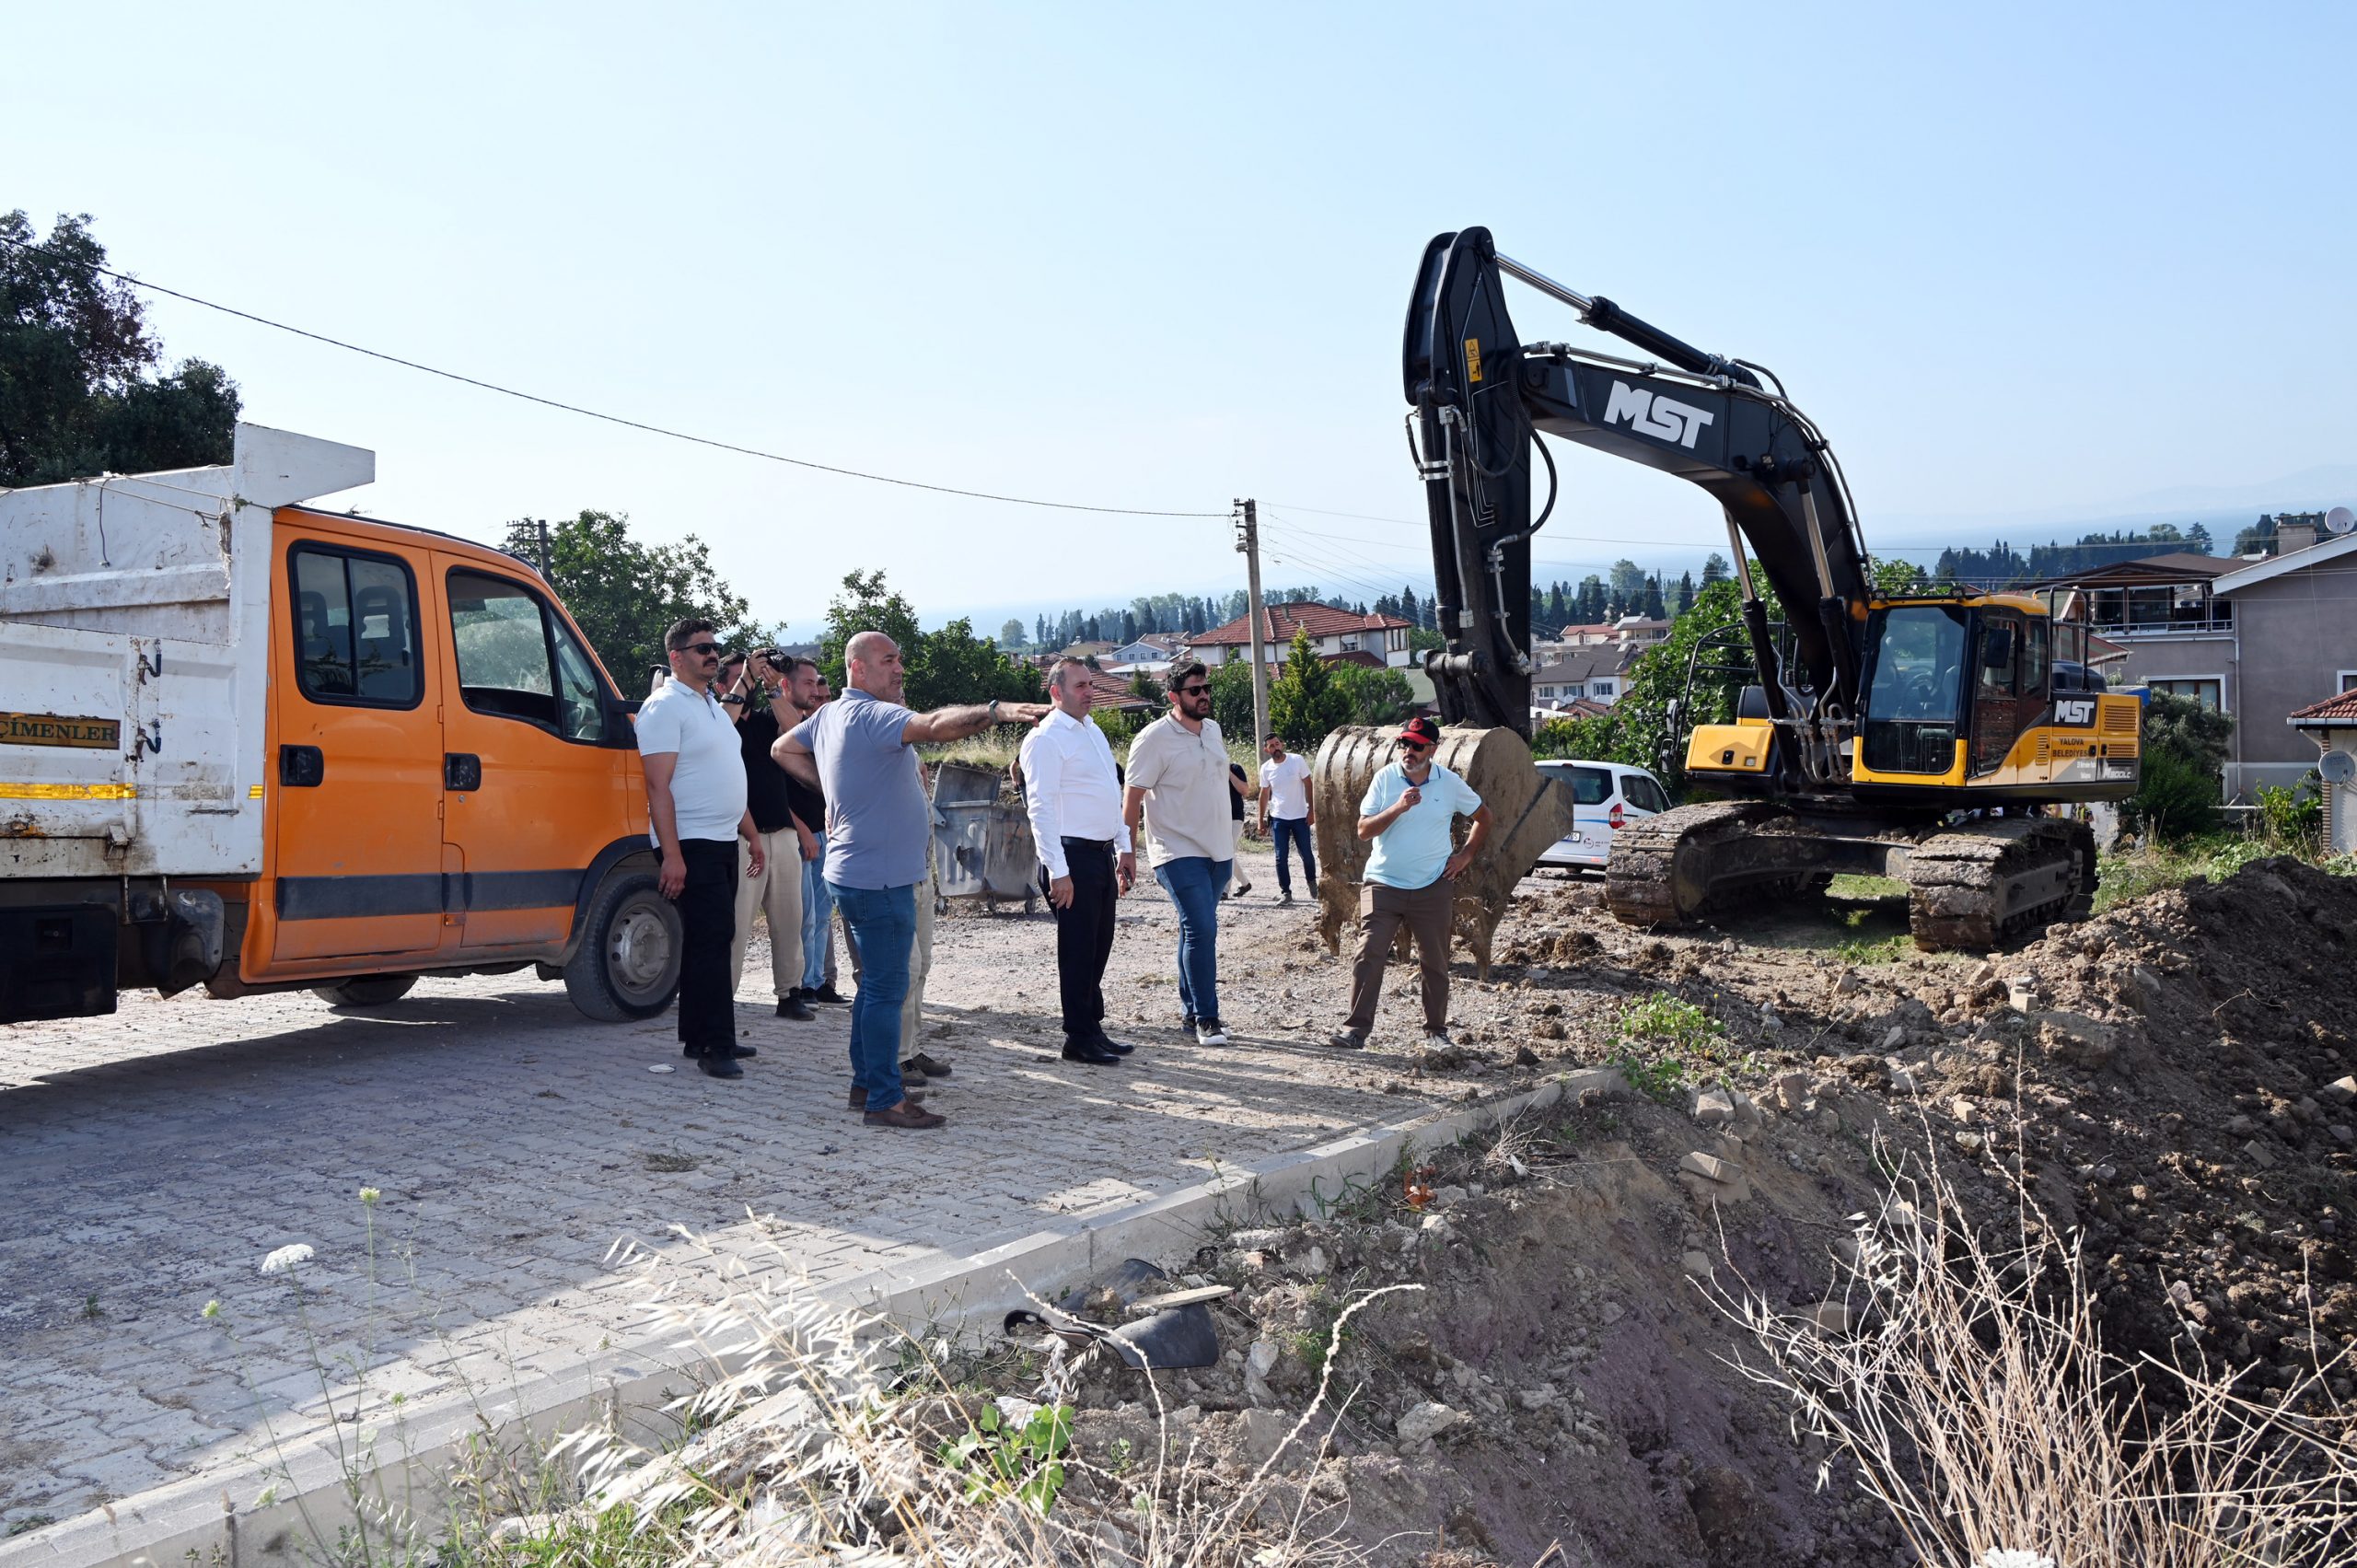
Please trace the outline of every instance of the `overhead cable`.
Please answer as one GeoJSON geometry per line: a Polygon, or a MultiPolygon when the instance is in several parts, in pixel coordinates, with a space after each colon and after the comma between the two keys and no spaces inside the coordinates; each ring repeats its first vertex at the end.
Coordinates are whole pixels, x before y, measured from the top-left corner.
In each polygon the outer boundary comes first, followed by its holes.
{"type": "MultiPolygon", "coordinates": [[[[865,481],[963,497],[1046,508],[1112,515],[1202,518],[1229,517],[1229,511],[1187,511],[1111,506],[1056,501],[985,492],[875,473],[763,450],[589,409],[353,343],[152,283],[105,266],[92,266],[90,270],[126,285],[350,352],[502,395],[654,435],[792,466],[865,481]]],[[[25,251],[80,266],[87,263],[46,248],[0,235],[0,241],[25,251]]]]}

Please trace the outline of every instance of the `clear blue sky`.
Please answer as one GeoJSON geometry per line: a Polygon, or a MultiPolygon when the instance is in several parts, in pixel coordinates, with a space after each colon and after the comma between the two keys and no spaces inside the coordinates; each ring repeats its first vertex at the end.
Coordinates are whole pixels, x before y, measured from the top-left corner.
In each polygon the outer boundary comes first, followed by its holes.
{"type": "MultiPolygon", "coordinates": [[[[545,395],[831,463],[1046,497],[1213,512],[1253,494],[1273,513],[1271,581],[1393,581],[1430,570],[1415,527],[1312,516],[1305,506],[1414,519],[1421,503],[1399,428],[1399,331],[1420,248],[1435,231],[1486,224],[1507,252],[1705,346],[1769,363],[1836,442],[1874,544],[1934,536],[1985,543],[1990,519],[2357,462],[2357,179],[2350,154],[2357,10],[2349,6],[1047,6],[326,7],[123,4],[12,13],[0,207],[89,212],[116,261],[164,285],[545,395]]],[[[424,377],[165,300],[153,312],[169,351],[227,366],[256,420],[374,447],[380,480],[351,502],[392,517],[488,538],[506,517],[619,508],[655,538],[699,532],[760,610],[807,633],[844,571],[881,566],[925,615],[1088,606],[1241,582],[1225,522],[1094,518],[897,491],[681,446],[424,377]]],[[[1631,556],[1675,569],[1723,539],[1713,506],[1676,481],[1574,450],[1541,575],[1631,556]]],[[[1570,313],[1518,295],[1526,335],[1576,336],[1570,313]]]]}

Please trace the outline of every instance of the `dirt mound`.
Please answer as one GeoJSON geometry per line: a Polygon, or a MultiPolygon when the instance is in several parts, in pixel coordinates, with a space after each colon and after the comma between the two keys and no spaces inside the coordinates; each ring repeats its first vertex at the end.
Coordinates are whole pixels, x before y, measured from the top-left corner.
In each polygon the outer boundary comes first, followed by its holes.
{"type": "MultiPolygon", "coordinates": [[[[1525,892],[1498,933],[1498,968],[1458,1008],[1470,1075],[1515,1062],[1621,1060],[1659,1099],[1586,1107],[1422,1175],[1431,1206],[1371,1192],[1308,1225],[1239,1233],[1197,1257],[1194,1279],[1237,1286],[1220,1312],[1228,1360],[1172,1385],[1178,1427],[1237,1484],[1269,1456],[1317,1387],[1326,1333],[1353,1294],[1405,1282],[1426,1289],[1372,1305],[1345,1332],[1331,1388],[1350,1393],[1323,1460],[1302,1457],[1290,1501],[1349,1503],[1348,1534],[1390,1562],[1530,1561],[1557,1540],[1573,1562],[1672,1564],[1887,1562],[1897,1542],[1879,1509],[1841,1484],[1817,1489],[1817,1455],[1793,1444],[1784,1411],[1725,1365],[1744,1345],[1693,1283],[1734,1278],[1792,1312],[1817,1311],[1847,1214],[1873,1203],[1892,1151],[1929,1150],[1991,1234],[2026,1224],[2079,1237],[2110,1350],[2243,1369],[2243,1390],[2262,1401],[2357,1338],[2349,1227],[2357,1164],[2357,880],[2269,860],[2223,880],[2157,893],[2009,954],[1927,956],[1874,933],[1872,902],[1836,914],[1836,941],[1799,938],[1773,917],[1701,933],[1631,932],[1601,915],[1585,888],[1525,892]],[[1666,1044],[1632,1025],[1666,997],[1702,1024],[1666,1044]]],[[[1084,1384],[1081,1439],[1144,1444],[1155,1430],[1134,1375],[1108,1367],[1084,1384]]]]}

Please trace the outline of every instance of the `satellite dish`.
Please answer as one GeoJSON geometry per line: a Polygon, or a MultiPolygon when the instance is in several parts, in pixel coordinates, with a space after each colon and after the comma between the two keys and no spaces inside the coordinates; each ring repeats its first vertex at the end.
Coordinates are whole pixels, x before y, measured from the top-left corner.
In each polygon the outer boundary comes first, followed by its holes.
{"type": "Polygon", "coordinates": [[[2357,776],[2357,756],[2347,751],[2336,749],[2324,753],[2319,762],[2319,773],[2326,782],[2336,784],[2346,784],[2357,776]]]}
{"type": "Polygon", "coordinates": [[[2327,530],[2333,535],[2346,535],[2357,528],[2357,512],[2345,505],[2332,507],[2326,516],[2325,524],[2327,530]]]}

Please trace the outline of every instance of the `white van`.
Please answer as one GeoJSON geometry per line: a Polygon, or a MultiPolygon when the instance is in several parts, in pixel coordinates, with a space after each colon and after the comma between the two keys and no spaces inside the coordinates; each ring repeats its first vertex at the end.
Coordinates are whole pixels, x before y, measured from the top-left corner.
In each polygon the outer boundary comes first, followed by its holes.
{"type": "Polygon", "coordinates": [[[1574,830],[1540,855],[1537,865],[1597,872],[1605,870],[1614,830],[1631,820],[1670,809],[1666,791],[1655,776],[1642,767],[1606,761],[1540,760],[1536,766],[1571,787],[1575,815],[1574,830]]]}

